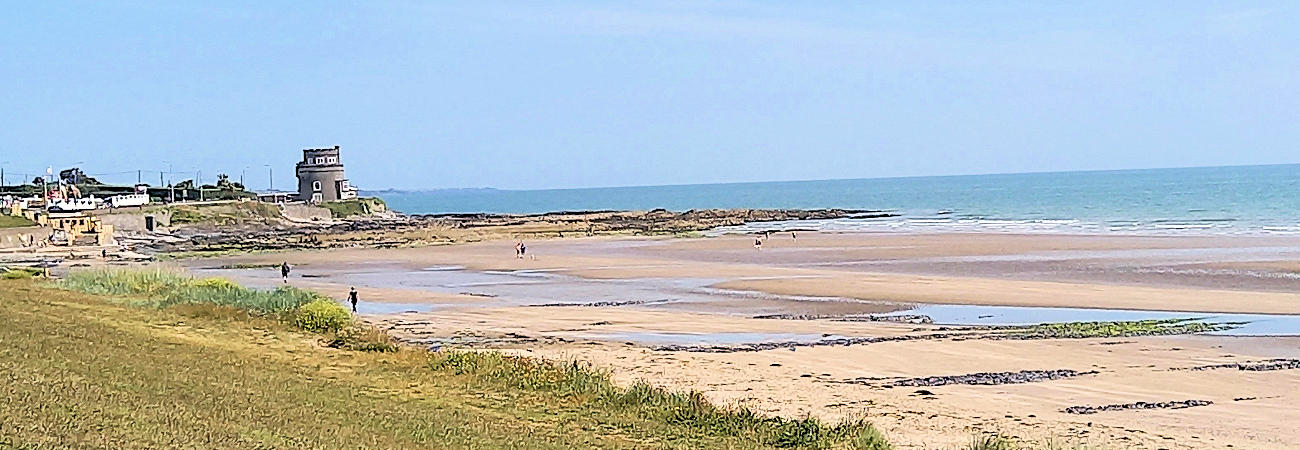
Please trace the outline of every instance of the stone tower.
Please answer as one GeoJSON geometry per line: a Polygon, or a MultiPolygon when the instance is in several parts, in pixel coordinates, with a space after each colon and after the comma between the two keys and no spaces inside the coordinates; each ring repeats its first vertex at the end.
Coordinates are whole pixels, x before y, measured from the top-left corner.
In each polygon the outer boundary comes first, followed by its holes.
{"type": "Polygon", "coordinates": [[[340,160],[340,146],[335,146],[331,148],[303,149],[304,158],[296,164],[296,173],[298,180],[298,198],[309,203],[320,203],[357,198],[357,190],[350,185],[344,174],[344,168],[340,160]]]}

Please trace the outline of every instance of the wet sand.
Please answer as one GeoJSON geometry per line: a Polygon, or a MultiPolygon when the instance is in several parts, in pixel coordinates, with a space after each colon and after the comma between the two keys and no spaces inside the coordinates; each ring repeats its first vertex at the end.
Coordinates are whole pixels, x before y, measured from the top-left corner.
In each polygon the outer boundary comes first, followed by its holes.
{"type": "Polygon", "coordinates": [[[1300,433],[1288,425],[1300,419],[1295,386],[1300,385],[1300,370],[1171,370],[1205,365],[1300,357],[1299,337],[1170,336],[1103,339],[994,340],[941,338],[723,353],[656,351],[657,343],[697,341],[728,344],[764,341],[816,341],[824,336],[876,338],[934,334],[940,325],[751,318],[762,314],[856,315],[904,310],[917,303],[1125,309],[1164,311],[1300,314],[1300,237],[1151,237],[967,234],[801,234],[796,240],[776,234],[758,252],[748,236],[683,239],[563,239],[529,242],[529,259],[514,259],[510,241],[427,248],[311,251],[186,262],[193,271],[228,276],[252,285],[279,283],[273,269],[201,270],[231,263],[278,263],[284,259],[297,266],[292,283],[342,297],[348,285],[359,285],[364,304],[392,302],[403,306],[361,311],[376,323],[409,340],[437,345],[495,348],[561,360],[576,359],[611,369],[618,381],[644,379],[668,387],[700,390],[715,401],[788,416],[814,415],[831,419],[864,417],[878,424],[901,448],[950,447],[968,443],[973,432],[1000,432],[1025,439],[1142,448],[1271,448],[1300,446],[1300,433]],[[886,379],[1059,369],[1098,373],[1057,380],[995,385],[952,385],[912,388],[844,383],[857,378],[886,379]],[[1063,413],[1067,407],[1206,399],[1214,403],[1190,408],[1107,411],[1085,415],[1063,413]],[[413,313],[391,314],[408,304],[428,306],[413,313]],[[601,306],[541,306],[558,302],[601,306]]]}

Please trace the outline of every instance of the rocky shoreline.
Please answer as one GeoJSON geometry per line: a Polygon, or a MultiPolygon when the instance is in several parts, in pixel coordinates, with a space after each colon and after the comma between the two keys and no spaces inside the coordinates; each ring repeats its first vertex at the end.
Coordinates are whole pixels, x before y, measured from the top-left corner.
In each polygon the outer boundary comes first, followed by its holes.
{"type": "Polygon", "coordinates": [[[648,211],[566,211],[525,215],[497,214],[454,214],[420,215],[412,217],[439,225],[455,228],[507,227],[545,224],[557,229],[567,229],[591,234],[617,232],[634,232],[638,234],[667,234],[709,230],[714,228],[760,222],[839,219],[849,217],[872,218],[897,216],[897,214],[876,210],[820,209],[707,209],[676,212],[663,209],[648,211]]]}
{"type": "Polygon", "coordinates": [[[327,222],[297,222],[264,218],[235,223],[178,225],[167,232],[143,233],[122,238],[151,253],[188,252],[251,251],[358,247],[393,247],[446,244],[497,239],[532,239],[608,235],[678,235],[749,223],[800,220],[822,220],[852,217],[887,217],[895,214],[883,211],[836,209],[713,209],[676,212],[659,209],[650,211],[578,211],[523,215],[493,214],[388,215],[344,219],[327,222]]]}

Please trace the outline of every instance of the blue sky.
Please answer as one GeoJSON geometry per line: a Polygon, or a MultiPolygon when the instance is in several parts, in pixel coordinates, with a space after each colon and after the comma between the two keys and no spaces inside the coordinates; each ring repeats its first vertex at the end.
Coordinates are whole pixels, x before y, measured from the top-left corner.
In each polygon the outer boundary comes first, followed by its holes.
{"type": "Polygon", "coordinates": [[[11,175],[80,164],[109,180],[133,182],[138,168],[154,181],[167,160],[176,172],[238,173],[246,167],[249,186],[265,188],[267,163],[275,168],[278,187],[289,187],[293,164],[304,147],[342,145],[349,177],[363,188],[499,187],[538,188],[841,178],[1300,162],[1300,2],[760,2],[703,0],[654,2],[265,2],[7,2],[0,24],[0,162],[11,175]]]}

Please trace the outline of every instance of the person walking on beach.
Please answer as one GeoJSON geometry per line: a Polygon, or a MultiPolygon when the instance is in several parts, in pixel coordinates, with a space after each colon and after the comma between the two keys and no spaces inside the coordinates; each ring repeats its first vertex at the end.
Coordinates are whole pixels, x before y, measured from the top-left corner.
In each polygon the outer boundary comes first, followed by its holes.
{"type": "Polygon", "coordinates": [[[516,256],[517,259],[523,259],[524,247],[524,245],[522,241],[518,241],[515,246],[516,256]]]}
{"type": "Polygon", "coordinates": [[[282,276],[282,281],[287,284],[289,274],[291,270],[291,268],[285,260],[280,267],[280,271],[282,276]]]}
{"type": "Polygon", "coordinates": [[[762,241],[761,237],[756,237],[754,242],[754,246],[756,249],[761,251],[762,247],[762,241]]]}
{"type": "Polygon", "coordinates": [[[791,231],[791,236],[792,240],[797,240],[797,236],[795,231],[791,231]]]}
{"type": "Polygon", "coordinates": [[[351,287],[350,291],[348,295],[348,299],[351,304],[353,314],[357,312],[358,294],[355,287],[351,287]]]}

